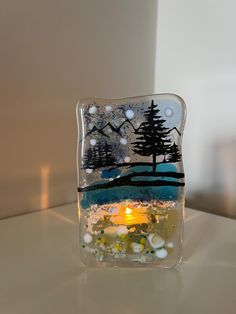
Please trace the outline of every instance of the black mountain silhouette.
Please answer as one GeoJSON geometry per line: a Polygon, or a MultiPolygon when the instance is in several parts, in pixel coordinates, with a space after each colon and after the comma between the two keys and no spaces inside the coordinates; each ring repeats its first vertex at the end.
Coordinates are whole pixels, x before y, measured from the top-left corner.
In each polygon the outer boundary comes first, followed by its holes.
{"type": "Polygon", "coordinates": [[[175,127],[173,127],[173,128],[166,132],[166,134],[168,134],[175,130],[179,135],[180,137],[181,135],[181,134],[177,128],[175,127]]]}
{"type": "MultiPolygon", "coordinates": [[[[126,124],[130,124],[134,131],[135,132],[137,132],[139,130],[140,126],[137,128],[135,128],[131,121],[128,119],[127,119],[123,122],[117,127],[111,124],[113,123],[109,122],[104,126],[100,128],[99,128],[96,126],[94,126],[91,130],[87,132],[84,139],[88,136],[92,134],[97,132],[98,133],[104,136],[109,138],[109,135],[108,135],[104,132],[108,126],[111,130],[121,136],[122,136],[121,132],[121,128],[126,124]]],[[[173,127],[173,128],[165,132],[165,134],[168,134],[172,132],[172,131],[176,131],[180,137],[182,135],[176,127],[173,127]]]]}
{"type": "Polygon", "coordinates": [[[97,132],[106,137],[110,137],[108,135],[103,132],[103,129],[105,128],[100,129],[95,126],[88,132],[87,131],[86,137],[89,135],[97,132]]]}
{"type": "Polygon", "coordinates": [[[132,127],[135,132],[136,130],[132,123],[129,119],[127,119],[124,121],[118,126],[117,127],[115,126],[110,122],[109,122],[104,126],[100,128],[99,128],[95,126],[88,132],[86,133],[85,138],[90,135],[97,132],[106,137],[110,137],[104,132],[108,126],[111,130],[121,136],[122,136],[121,132],[121,128],[126,124],[129,123],[132,127]]]}

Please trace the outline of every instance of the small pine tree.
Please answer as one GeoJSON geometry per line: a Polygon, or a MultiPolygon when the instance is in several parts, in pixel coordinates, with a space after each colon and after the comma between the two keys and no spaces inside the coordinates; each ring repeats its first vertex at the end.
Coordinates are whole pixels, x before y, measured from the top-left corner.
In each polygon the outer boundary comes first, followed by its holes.
{"type": "Polygon", "coordinates": [[[107,144],[107,142],[105,142],[105,144],[100,142],[95,148],[97,153],[97,157],[95,163],[97,168],[98,167],[107,166],[111,166],[115,164],[115,159],[112,153],[112,149],[111,145],[107,144]]]}
{"type": "Polygon", "coordinates": [[[182,156],[181,155],[179,151],[179,150],[178,146],[174,143],[173,145],[169,147],[168,152],[168,161],[171,162],[176,162],[180,161],[182,156]]]}
{"type": "Polygon", "coordinates": [[[95,164],[94,164],[97,157],[96,150],[93,148],[89,148],[86,153],[83,159],[83,164],[82,168],[86,169],[88,168],[93,169],[95,168],[95,164]]]}
{"type": "Polygon", "coordinates": [[[154,105],[154,101],[152,100],[151,104],[148,109],[144,114],[145,120],[135,132],[135,134],[140,135],[134,143],[132,143],[134,146],[133,151],[137,154],[144,156],[152,156],[153,164],[153,173],[156,169],[156,156],[164,156],[164,163],[165,161],[165,155],[167,155],[171,140],[168,137],[167,133],[168,129],[163,125],[166,120],[162,119],[158,114],[160,110],[158,109],[157,105],[154,105]]]}
{"type": "Polygon", "coordinates": [[[85,169],[87,168],[94,169],[107,166],[114,166],[115,164],[115,159],[112,153],[112,149],[111,145],[104,143],[99,142],[96,146],[92,147],[89,148],[86,153],[83,162],[83,168],[85,169]]]}
{"type": "Polygon", "coordinates": [[[105,144],[104,147],[104,155],[106,163],[107,164],[114,165],[115,159],[112,153],[112,148],[110,144],[109,146],[106,142],[105,144]]]}

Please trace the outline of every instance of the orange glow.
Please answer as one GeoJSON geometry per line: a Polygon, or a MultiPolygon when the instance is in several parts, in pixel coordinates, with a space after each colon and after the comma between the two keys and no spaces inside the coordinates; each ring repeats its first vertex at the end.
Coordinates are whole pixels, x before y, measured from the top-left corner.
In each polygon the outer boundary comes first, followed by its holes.
{"type": "Polygon", "coordinates": [[[120,225],[133,225],[137,224],[148,223],[147,211],[146,208],[139,206],[135,207],[130,204],[122,205],[124,204],[121,205],[118,203],[112,205],[118,208],[119,208],[119,212],[116,214],[112,214],[110,219],[112,223],[120,225]]]}
{"type": "Polygon", "coordinates": [[[61,214],[57,211],[49,210],[51,211],[48,211],[49,214],[56,217],[57,218],[67,223],[72,224],[76,224],[76,222],[69,218],[61,214]]]}
{"type": "Polygon", "coordinates": [[[47,209],[49,205],[49,175],[50,167],[48,166],[43,166],[41,169],[41,188],[40,201],[40,205],[41,209],[47,209]]]}

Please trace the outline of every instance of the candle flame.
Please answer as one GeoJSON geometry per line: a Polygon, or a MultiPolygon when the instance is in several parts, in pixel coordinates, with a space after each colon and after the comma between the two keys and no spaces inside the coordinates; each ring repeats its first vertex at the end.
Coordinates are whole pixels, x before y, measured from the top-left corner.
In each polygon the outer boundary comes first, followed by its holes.
{"type": "Polygon", "coordinates": [[[110,220],[114,223],[120,225],[133,225],[137,224],[148,223],[147,211],[146,208],[139,206],[132,206],[132,204],[128,204],[128,206],[127,206],[123,204],[115,204],[115,206],[119,208],[119,210],[118,214],[112,214],[110,220]]]}
{"type": "Polygon", "coordinates": [[[125,211],[125,215],[126,214],[128,215],[132,213],[132,209],[131,209],[128,207],[126,207],[125,211]]]}

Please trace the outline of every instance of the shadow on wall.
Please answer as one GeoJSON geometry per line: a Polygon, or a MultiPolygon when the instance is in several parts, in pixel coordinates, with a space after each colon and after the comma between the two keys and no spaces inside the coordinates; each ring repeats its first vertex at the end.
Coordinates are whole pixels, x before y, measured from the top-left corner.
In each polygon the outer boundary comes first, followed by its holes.
{"type": "Polygon", "coordinates": [[[232,0],[226,2],[218,1],[216,6],[212,6],[212,1],[199,0],[201,1],[187,0],[178,1],[167,0],[159,2],[158,11],[158,39],[156,71],[156,90],[160,92],[168,90],[182,96],[186,102],[188,111],[183,143],[184,166],[186,175],[187,205],[197,208],[235,216],[236,208],[235,201],[232,197],[235,186],[235,164],[233,160],[234,153],[225,153],[233,148],[226,148],[229,138],[236,138],[236,126],[235,122],[236,110],[236,64],[235,60],[236,50],[236,43],[232,29],[236,28],[235,12],[236,2],[232,0]]]}
{"type": "Polygon", "coordinates": [[[236,149],[236,138],[232,139],[226,139],[223,141],[217,141],[212,147],[213,154],[214,158],[212,161],[210,170],[212,186],[207,190],[200,190],[192,194],[191,197],[187,201],[188,206],[206,211],[225,216],[229,217],[236,218],[236,149]]]}
{"type": "Polygon", "coordinates": [[[0,96],[1,109],[0,124],[1,149],[0,166],[0,218],[71,202],[76,200],[76,150],[77,134],[75,116],[75,105],[79,98],[89,96],[113,98],[152,93],[154,88],[157,14],[157,1],[129,0],[116,1],[112,0],[88,1],[72,0],[68,2],[60,0],[34,2],[27,0],[5,2],[0,12],[0,33],[1,39],[0,62],[1,71],[0,76],[1,91],[0,96]]]}

